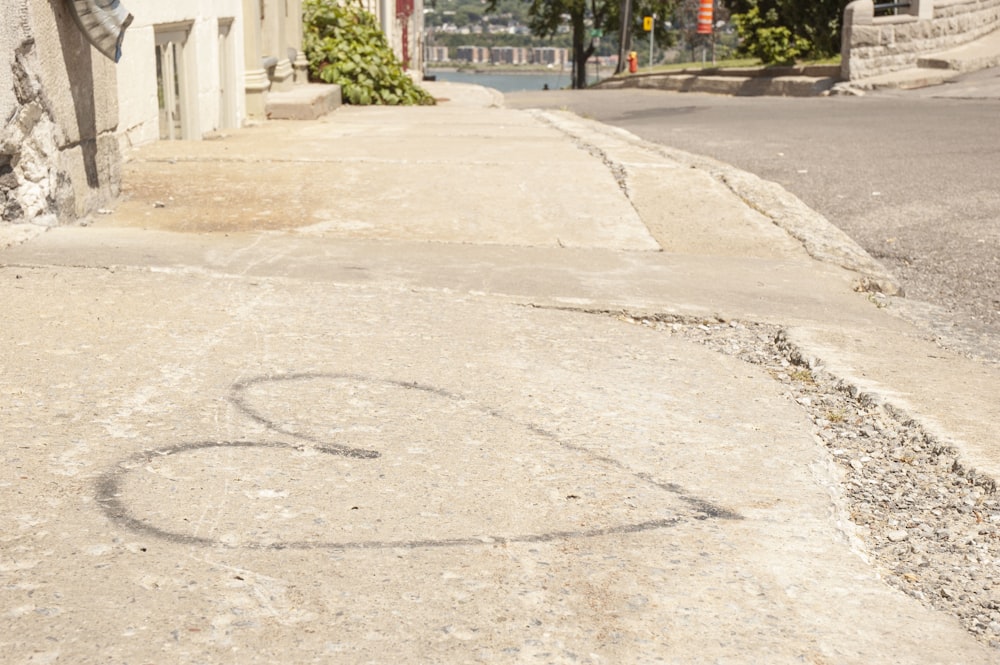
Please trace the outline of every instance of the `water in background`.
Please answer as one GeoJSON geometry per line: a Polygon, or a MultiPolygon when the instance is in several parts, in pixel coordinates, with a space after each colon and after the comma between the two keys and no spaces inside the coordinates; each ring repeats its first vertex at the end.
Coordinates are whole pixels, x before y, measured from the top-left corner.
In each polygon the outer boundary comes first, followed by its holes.
{"type": "MultiPolygon", "coordinates": [[[[466,83],[480,85],[496,89],[502,93],[523,91],[528,90],[533,91],[542,90],[546,84],[550,89],[555,90],[571,87],[571,70],[568,66],[565,70],[555,70],[551,72],[513,73],[492,73],[460,72],[452,70],[427,69],[427,75],[435,77],[439,81],[466,83]]],[[[609,77],[613,70],[609,70],[605,75],[609,77]]],[[[592,83],[594,79],[592,74],[589,78],[592,83]]]]}

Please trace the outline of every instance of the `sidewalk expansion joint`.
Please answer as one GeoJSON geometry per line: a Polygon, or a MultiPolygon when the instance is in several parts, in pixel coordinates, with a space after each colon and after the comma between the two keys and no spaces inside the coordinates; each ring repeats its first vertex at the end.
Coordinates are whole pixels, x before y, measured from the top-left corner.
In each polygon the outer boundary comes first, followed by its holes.
{"type": "Polygon", "coordinates": [[[819,484],[827,488],[844,535],[857,554],[877,567],[888,584],[933,609],[953,615],[980,641],[1000,650],[1000,587],[993,584],[1000,579],[1000,502],[996,480],[965,465],[954,448],[938,440],[890,398],[874,394],[828,371],[820,358],[810,358],[790,340],[786,328],[770,324],[668,314],[643,314],[620,310],[536,306],[540,308],[604,316],[697,343],[760,369],[781,385],[786,398],[804,410],[812,424],[812,435],[822,451],[820,460],[811,471],[819,484]]]}
{"type": "MultiPolygon", "coordinates": [[[[169,164],[183,163],[190,164],[373,164],[383,165],[392,164],[405,166],[414,165],[446,165],[455,164],[454,160],[438,159],[413,159],[362,157],[286,158],[279,157],[271,158],[225,157],[218,156],[204,157],[195,156],[191,157],[133,157],[126,163],[169,164]]],[[[484,166],[504,166],[504,162],[477,160],[472,159],[460,162],[465,165],[484,166]]]]}
{"type": "Polygon", "coordinates": [[[548,115],[540,113],[533,116],[539,120],[569,138],[576,147],[585,151],[601,161],[610,171],[618,186],[632,207],[638,212],[633,201],[628,182],[628,173],[624,164],[612,159],[608,153],[595,144],[569,131],[552,120],[548,115]]]}
{"type": "Polygon", "coordinates": [[[137,270],[134,266],[111,264],[107,265],[69,264],[38,264],[16,263],[0,263],[0,270],[11,270],[40,271],[58,268],[59,269],[86,270],[114,273],[118,271],[137,270]]]}

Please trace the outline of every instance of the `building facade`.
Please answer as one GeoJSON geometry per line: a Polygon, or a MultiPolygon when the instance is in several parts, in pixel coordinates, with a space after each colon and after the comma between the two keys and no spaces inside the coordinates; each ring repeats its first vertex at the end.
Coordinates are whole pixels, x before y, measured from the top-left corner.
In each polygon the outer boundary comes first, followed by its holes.
{"type": "MultiPolygon", "coordinates": [[[[199,140],[213,132],[242,126],[249,120],[266,120],[268,96],[307,82],[308,63],[302,51],[302,0],[125,0],[111,3],[104,0],[0,0],[0,211],[3,221],[52,225],[76,220],[110,204],[119,195],[122,154],[129,148],[158,140],[199,140]]],[[[368,0],[369,7],[381,21],[398,57],[415,73],[423,70],[423,0],[368,0]]]]}
{"type": "Polygon", "coordinates": [[[532,55],[531,59],[534,64],[540,64],[564,67],[570,62],[568,49],[555,47],[538,47],[532,49],[532,55]]]}
{"type": "Polygon", "coordinates": [[[531,55],[531,49],[523,47],[492,47],[490,50],[490,61],[494,64],[503,64],[512,65],[529,64],[531,55]]]}
{"type": "Polygon", "coordinates": [[[268,92],[285,90],[307,78],[307,63],[301,50],[302,40],[301,2],[297,0],[176,0],[168,4],[156,0],[130,0],[129,8],[135,17],[123,40],[123,56],[119,64],[119,103],[122,141],[126,147],[161,139],[199,140],[209,133],[243,125],[247,119],[265,119],[268,92]]]}
{"type": "Polygon", "coordinates": [[[449,48],[444,46],[429,46],[426,50],[426,63],[437,63],[448,62],[450,59],[449,48]]]}
{"type": "Polygon", "coordinates": [[[488,47],[472,46],[461,46],[456,49],[455,60],[471,63],[489,63],[490,53],[488,47]]]}

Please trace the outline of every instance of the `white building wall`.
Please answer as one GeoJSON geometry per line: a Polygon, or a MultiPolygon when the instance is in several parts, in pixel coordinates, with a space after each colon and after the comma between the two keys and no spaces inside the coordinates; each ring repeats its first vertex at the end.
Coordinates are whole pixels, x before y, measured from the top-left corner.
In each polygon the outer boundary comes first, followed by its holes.
{"type": "Polygon", "coordinates": [[[189,31],[183,47],[184,91],[185,138],[197,140],[207,133],[220,129],[221,86],[220,57],[228,57],[230,66],[233,112],[235,116],[231,124],[241,125],[246,117],[245,100],[242,87],[245,72],[242,33],[242,0],[129,0],[128,8],[135,18],[124,39],[121,59],[118,66],[120,136],[123,146],[133,146],[158,140],[160,136],[160,119],[156,70],[156,29],[175,27],[189,31]],[[228,42],[229,54],[220,54],[219,19],[232,19],[232,25],[228,42]]]}

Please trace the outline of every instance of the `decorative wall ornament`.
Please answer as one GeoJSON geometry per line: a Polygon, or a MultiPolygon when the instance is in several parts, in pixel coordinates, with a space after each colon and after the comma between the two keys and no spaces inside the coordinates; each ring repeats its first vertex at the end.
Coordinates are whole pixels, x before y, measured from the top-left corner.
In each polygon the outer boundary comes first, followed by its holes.
{"type": "Polygon", "coordinates": [[[121,57],[121,47],[125,31],[133,21],[133,17],[121,4],[118,0],[66,0],[76,22],[90,43],[100,52],[117,63],[121,57]]]}

